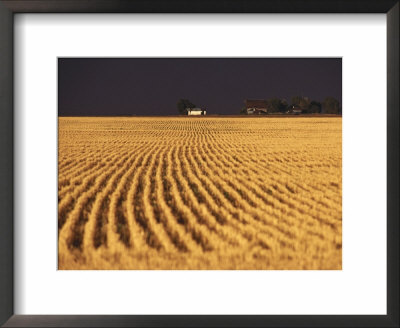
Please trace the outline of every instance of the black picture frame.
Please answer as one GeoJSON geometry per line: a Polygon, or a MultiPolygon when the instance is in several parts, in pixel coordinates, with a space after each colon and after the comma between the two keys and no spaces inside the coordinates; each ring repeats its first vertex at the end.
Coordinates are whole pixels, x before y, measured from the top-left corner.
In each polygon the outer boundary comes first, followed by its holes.
{"type": "Polygon", "coordinates": [[[399,0],[167,0],[26,0],[0,0],[0,323],[6,327],[156,327],[166,326],[185,327],[212,326],[253,327],[399,327],[399,158],[399,0]],[[13,280],[14,275],[13,264],[13,165],[14,146],[13,141],[14,125],[13,114],[13,20],[15,13],[385,13],[387,17],[387,315],[259,315],[245,316],[215,315],[209,316],[195,315],[191,316],[169,315],[121,315],[116,316],[64,315],[14,315],[13,280]]]}

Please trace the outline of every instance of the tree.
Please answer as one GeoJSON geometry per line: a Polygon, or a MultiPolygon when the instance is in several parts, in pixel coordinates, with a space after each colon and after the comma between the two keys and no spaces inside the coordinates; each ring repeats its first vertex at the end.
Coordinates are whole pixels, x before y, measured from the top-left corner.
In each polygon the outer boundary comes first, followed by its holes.
{"type": "Polygon", "coordinates": [[[268,99],[267,104],[268,102],[268,112],[271,113],[275,113],[279,111],[280,101],[280,99],[275,97],[273,98],[268,99]]]}
{"type": "Polygon", "coordinates": [[[324,101],[323,100],[323,105],[324,113],[331,114],[341,114],[341,109],[340,104],[338,100],[332,97],[326,97],[324,101]]]}
{"type": "Polygon", "coordinates": [[[320,102],[315,101],[311,101],[311,102],[307,111],[307,113],[321,113],[321,110],[322,106],[320,102]]]}
{"type": "Polygon", "coordinates": [[[300,96],[293,96],[291,99],[291,105],[294,106],[300,106],[300,101],[301,103],[302,97],[300,96]]]}
{"type": "Polygon", "coordinates": [[[279,110],[280,112],[285,113],[288,109],[288,104],[286,100],[285,99],[281,99],[279,105],[279,110]]]}
{"type": "Polygon", "coordinates": [[[243,115],[247,115],[247,109],[248,108],[244,107],[240,110],[240,114],[243,115]]]}
{"type": "Polygon", "coordinates": [[[301,97],[299,104],[298,104],[299,106],[302,110],[307,112],[310,106],[310,101],[308,97],[301,97]]]}
{"type": "Polygon", "coordinates": [[[276,97],[274,97],[267,100],[268,106],[268,112],[271,113],[281,112],[285,112],[287,111],[288,105],[285,99],[281,99],[276,97]]]}
{"type": "Polygon", "coordinates": [[[187,112],[187,108],[195,108],[196,106],[187,99],[180,99],[177,104],[177,107],[178,111],[181,115],[185,115],[187,112]]]}

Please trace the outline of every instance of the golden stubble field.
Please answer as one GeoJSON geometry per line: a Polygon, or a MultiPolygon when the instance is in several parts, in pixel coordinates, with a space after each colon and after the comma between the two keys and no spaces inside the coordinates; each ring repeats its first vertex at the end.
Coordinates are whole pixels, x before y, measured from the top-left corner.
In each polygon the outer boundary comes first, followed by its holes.
{"type": "Polygon", "coordinates": [[[91,118],[59,118],[58,237],[59,269],[328,269],[342,269],[342,119],[338,117],[253,117],[183,117],[91,118]]]}

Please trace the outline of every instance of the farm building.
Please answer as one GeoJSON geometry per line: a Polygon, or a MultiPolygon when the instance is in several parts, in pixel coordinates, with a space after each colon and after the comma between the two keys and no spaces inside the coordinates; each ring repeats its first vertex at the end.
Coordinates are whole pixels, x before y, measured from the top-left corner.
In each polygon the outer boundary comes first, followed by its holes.
{"type": "Polygon", "coordinates": [[[251,115],[258,114],[258,115],[263,114],[267,114],[268,108],[268,104],[266,100],[254,100],[246,99],[245,101],[245,105],[247,113],[247,114],[251,115]]]}
{"type": "Polygon", "coordinates": [[[298,107],[300,106],[293,105],[291,108],[291,112],[294,114],[301,114],[303,112],[302,108],[298,107]]]}
{"type": "Polygon", "coordinates": [[[187,111],[188,115],[206,115],[206,111],[205,109],[197,108],[188,108],[187,111]]]}

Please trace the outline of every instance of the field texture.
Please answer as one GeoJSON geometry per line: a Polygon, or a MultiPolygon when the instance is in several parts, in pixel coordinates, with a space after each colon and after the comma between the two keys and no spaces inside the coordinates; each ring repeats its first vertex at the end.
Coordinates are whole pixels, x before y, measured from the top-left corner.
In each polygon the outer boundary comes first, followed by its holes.
{"type": "Polygon", "coordinates": [[[114,118],[59,118],[59,173],[58,198],[59,269],[318,269],[342,269],[342,119],[330,117],[284,118],[252,117],[192,117],[114,118]]]}

